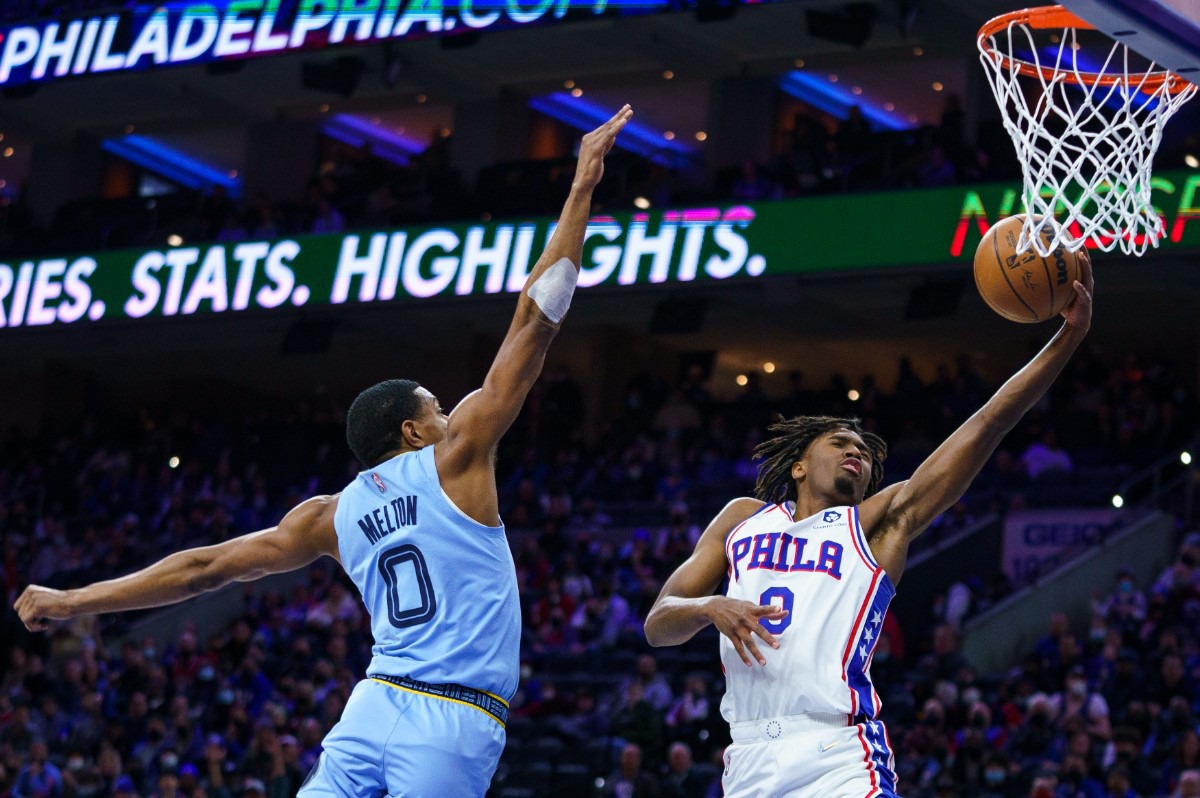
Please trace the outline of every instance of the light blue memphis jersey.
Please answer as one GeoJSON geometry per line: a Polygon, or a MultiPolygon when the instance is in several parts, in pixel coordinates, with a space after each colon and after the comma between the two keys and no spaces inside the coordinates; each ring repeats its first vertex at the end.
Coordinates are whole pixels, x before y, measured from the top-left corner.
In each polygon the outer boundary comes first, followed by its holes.
{"type": "Polygon", "coordinates": [[[508,701],[515,692],[518,680],[521,621],[515,567],[503,527],[487,527],[466,516],[443,492],[435,466],[433,446],[398,456],[358,475],[340,495],[334,519],[342,565],[357,586],[370,613],[375,643],[369,673],[442,684],[455,683],[494,694],[508,701]]]}

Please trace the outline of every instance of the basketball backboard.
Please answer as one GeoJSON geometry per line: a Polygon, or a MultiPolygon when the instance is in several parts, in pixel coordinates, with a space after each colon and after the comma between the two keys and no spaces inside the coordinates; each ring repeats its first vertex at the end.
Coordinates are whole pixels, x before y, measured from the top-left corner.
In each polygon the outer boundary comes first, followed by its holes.
{"type": "Polygon", "coordinates": [[[1060,0],[1064,6],[1112,38],[1121,41],[1134,50],[1193,83],[1200,83],[1200,0],[1060,0]]]}

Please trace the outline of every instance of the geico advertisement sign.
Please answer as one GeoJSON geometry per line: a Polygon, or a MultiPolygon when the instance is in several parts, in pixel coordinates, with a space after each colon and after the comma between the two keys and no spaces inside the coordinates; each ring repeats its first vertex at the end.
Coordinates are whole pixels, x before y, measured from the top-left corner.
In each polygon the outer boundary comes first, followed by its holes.
{"type": "MultiPolygon", "coordinates": [[[[0,327],[70,324],[85,319],[187,316],[197,313],[272,309],[287,305],[361,303],[405,299],[519,292],[556,225],[529,223],[310,237],[52,259],[0,266],[0,327]]],[[[603,217],[588,223],[579,286],[649,284],[763,275],[767,258],[752,251],[745,235],[756,215],[749,207],[668,212],[653,223],[644,213],[625,221],[603,217]]]]}

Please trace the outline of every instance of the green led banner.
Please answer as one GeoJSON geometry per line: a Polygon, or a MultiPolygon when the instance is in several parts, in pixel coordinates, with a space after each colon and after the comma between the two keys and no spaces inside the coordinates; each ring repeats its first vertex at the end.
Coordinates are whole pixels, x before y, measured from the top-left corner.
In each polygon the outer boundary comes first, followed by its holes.
{"type": "MultiPolygon", "coordinates": [[[[0,264],[0,328],[73,324],[101,320],[269,310],[310,305],[345,305],[488,295],[519,291],[555,226],[552,220],[422,227],[142,250],[113,251],[0,264]]],[[[594,218],[589,225],[579,283],[582,288],[663,285],[842,271],[872,271],[970,261],[979,240],[992,223],[1015,211],[1017,187],[994,185],[837,196],[594,218]]],[[[1200,247],[1200,172],[1170,172],[1154,178],[1154,202],[1167,226],[1159,251],[1200,247]]]]}

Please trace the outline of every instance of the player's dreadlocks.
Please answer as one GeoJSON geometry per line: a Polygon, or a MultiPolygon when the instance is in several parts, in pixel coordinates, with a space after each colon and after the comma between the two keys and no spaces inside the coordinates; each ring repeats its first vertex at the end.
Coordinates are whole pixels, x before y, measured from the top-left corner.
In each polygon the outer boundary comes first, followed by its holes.
{"type": "Polygon", "coordinates": [[[755,490],[755,498],[771,503],[798,500],[796,486],[791,474],[793,464],[802,458],[812,442],[825,433],[840,429],[847,429],[859,434],[870,451],[872,472],[865,495],[870,497],[878,490],[883,474],[882,462],[886,459],[887,445],[878,435],[863,431],[859,420],[824,416],[800,416],[789,419],[780,416],[778,421],[767,428],[777,435],[759,444],[754,451],[754,457],[761,460],[755,490]]]}

